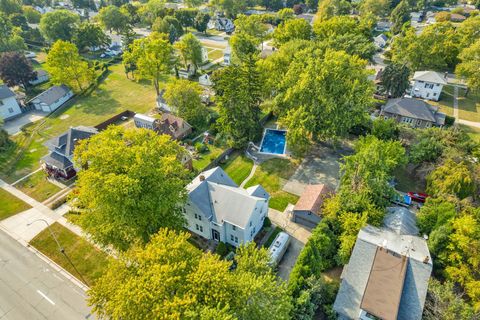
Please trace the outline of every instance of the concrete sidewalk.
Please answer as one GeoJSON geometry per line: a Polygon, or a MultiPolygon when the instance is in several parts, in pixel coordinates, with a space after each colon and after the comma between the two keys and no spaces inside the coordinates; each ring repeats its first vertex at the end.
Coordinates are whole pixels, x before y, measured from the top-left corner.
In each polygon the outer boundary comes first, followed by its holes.
{"type": "Polygon", "coordinates": [[[1,188],[10,193],[16,197],[29,204],[32,208],[19,213],[1,221],[0,222],[0,226],[8,232],[13,237],[18,241],[22,243],[27,243],[48,226],[45,223],[37,220],[42,219],[51,224],[61,218],[64,212],[58,211],[59,212],[54,211],[12,186],[0,179],[0,188],[1,188]],[[31,226],[27,224],[32,223],[31,226]]]}

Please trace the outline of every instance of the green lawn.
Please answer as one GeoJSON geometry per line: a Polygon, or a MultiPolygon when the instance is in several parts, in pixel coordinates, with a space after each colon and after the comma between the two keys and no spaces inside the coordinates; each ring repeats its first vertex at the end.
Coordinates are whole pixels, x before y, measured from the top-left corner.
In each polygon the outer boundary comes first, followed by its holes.
{"type": "Polygon", "coordinates": [[[449,116],[453,116],[453,90],[454,90],[452,86],[445,86],[442,91],[442,93],[439,101],[428,101],[433,105],[439,106],[439,110],[449,116]]]}
{"type": "Polygon", "coordinates": [[[226,163],[221,166],[225,171],[232,179],[236,184],[240,185],[247,177],[250,173],[253,166],[253,161],[244,155],[245,154],[235,153],[229,159],[226,163]]]}
{"type": "MultiPolygon", "coordinates": [[[[78,271],[83,277],[87,281],[87,285],[92,285],[106,270],[109,258],[106,253],[99,250],[86,240],[78,236],[58,223],[51,224],[51,229],[57,237],[60,244],[64,249],[66,253],[71,260],[78,271]]],[[[80,280],[82,279],[58,248],[48,229],[46,229],[31,240],[30,244],[68,271],[80,280]]]]}
{"type": "Polygon", "coordinates": [[[209,164],[219,156],[225,150],[223,149],[213,145],[207,145],[209,150],[209,151],[200,154],[198,158],[193,160],[193,167],[198,171],[202,170],[209,164]]]}
{"type": "Polygon", "coordinates": [[[472,127],[466,125],[460,124],[459,126],[472,138],[475,142],[480,143],[480,128],[472,127]]]}
{"type": "Polygon", "coordinates": [[[26,194],[38,201],[43,202],[57,193],[62,190],[61,188],[47,180],[47,176],[43,170],[41,170],[32,175],[16,184],[15,187],[19,189],[26,194]]]}
{"type": "Polygon", "coordinates": [[[208,56],[211,61],[214,61],[223,57],[223,51],[221,50],[216,49],[208,52],[208,56]]]}
{"type": "Polygon", "coordinates": [[[149,81],[135,81],[127,79],[121,63],[110,67],[110,74],[92,93],[86,96],[79,96],[71,100],[63,107],[48,118],[30,126],[25,133],[18,134],[12,138],[17,145],[16,150],[10,150],[9,155],[0,155],[1,163],[0,167],[1,177],[9,182],[15,181],[38,168],[40,158],[49,152],[43,143],[49,139],[65,131],[70,127],[79,125],[94,126],[127,109],[132,111],[144,113],[154,108],[156,96],[154,88],[149,81]],[[19,158],[15,160],[15,154],[19,154],[19,158]],[[30,135],[34,135],[30,142],[30,135]]]}
{"type": "Polygon", "coordinates": [[[480,122],[480,94],[471,92],[468,93],[467,97],[465,97],[465,89],[459,89],[458,105],[459,109],[459,118],[470,121],[480,122]]]}
{"type": "Polygon", "coordinates": [[[295,195],[282,190],[283,185],[287,182],[291,175],[295,172],[297,165],[288,159],[271,159],[262,163],[257,169],[253,177],[247,183],[245,187],[247,188],[254,185],[260,184],[270,193],[271,197],[269,206],[274,209],[281,211],[284,211],[289,203],[295,204],[298,201],[299,197],[295,195]]]}
{"type": "Polygon", "coordinates": [[[217,43],[210,41],[207,42],[207,41],[200,40],[201,43],[202,41],[202,45],[208,49],[209,48],[221,49],[222,50],[226,48],[226,45],[222,43],[217,43]]]}
{"type": "Polygon", "coordinates": [[[31,208],[31,206],[19,199],[14,196],[5,190],[0,188],[0,220],[2,220],[20,212],[24,211],[31,208]]]}

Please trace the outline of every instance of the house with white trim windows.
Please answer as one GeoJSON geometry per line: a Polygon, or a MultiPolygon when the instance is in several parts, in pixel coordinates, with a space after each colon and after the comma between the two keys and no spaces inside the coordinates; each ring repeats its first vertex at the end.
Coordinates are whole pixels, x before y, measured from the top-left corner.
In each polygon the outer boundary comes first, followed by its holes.
{"type": "Polygon", "coordinates": [[[210,240],[221,241],[235,246],[252,241],[262,227],[268,212],[268,206],[270,195],[259,185],[244,189],[239,187],[219,166],[199,174],[187,187],[188,199],[183,211],[188,223],[187,228],[192,232],[210,240]]]}

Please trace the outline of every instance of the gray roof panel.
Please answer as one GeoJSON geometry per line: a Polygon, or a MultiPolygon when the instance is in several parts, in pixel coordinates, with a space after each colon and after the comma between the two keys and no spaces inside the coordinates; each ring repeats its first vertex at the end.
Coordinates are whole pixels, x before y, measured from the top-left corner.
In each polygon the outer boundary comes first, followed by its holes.
{"type": "Polygon", "coordinates": [[[415,119],[419,119],[431,122],[436,122],[435,117],[430,105],[425,102],[424,101],[412,98],[398,98],[389,100],[385,106],[383,107],[383,111],[386,112],[415,119]]]}
{"type": "Polygon", "coordinates": [[[5,85],[0,85],[0,100],[6,99],[11,97],[15,97],[15,93],[8,87],[5,85]]]}

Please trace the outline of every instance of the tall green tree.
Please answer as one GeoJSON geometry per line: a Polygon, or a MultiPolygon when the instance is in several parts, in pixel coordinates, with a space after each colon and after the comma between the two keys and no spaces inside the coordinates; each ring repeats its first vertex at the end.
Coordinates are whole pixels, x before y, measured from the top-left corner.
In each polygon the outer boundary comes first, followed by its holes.
{"type": "Polygon", "coordinates": [[[109,45],[111,41],[110,39],[103,31],[98,25],[86,21],[81,23],[76,31],[74,36],[73,41],[79,50],[82,51],[98,47],[101,47],[109,45]]]}
{"type": "Polygon", "coordinates": [[[82,210],[77,223],[96,241],[104,245],[111,245],[119,250],[125,250],[135,243],[145,244],[160,228],[165,227],[180,230],[185,222],[181,207],[186,198],[184,187],[188,181],[188,172],[176,158],[185,150],[166,135],[159,135],[153,131],[145,129],[139,130],[134,128],[126,129],[120,126],[113,126],[87,140],[82,140],[75,149],[74,159],[76,164],[83,169],[78,174],[77,191],[75,195],[78,205],[82,210]]]}
{"type": "Polygon", "coordinates": [[[220,131],[227,135],[230,145],[237,147],[243,147],[250,141],[254,141],[260,135],[260,125],[259,121],[261,112],[260,107],[262,87],[261,86],[261,76],[253,58],[251,58],[239,65],[232,65],[215,72],[212,78],[216,94],[216,98],[219,108],[220,117],[218,121],[220,131]]]}
{"type": "Polygon", "coordinates": [[[52,46],[46,58],[46,69],[49,73],[51,77],[51,82],[58,85],[65,84],[71,87],[76,91],[80,91],[86,88],[94,80],[95,74],[94,70],[90,67],[88,63],[81,58],[75,45],[69,42],[58,40],[52,46]]]}
{"type": "Polygon", "coordinates": [[[345,136],[352,127],[365,121],[366,111],[372,104],[373,85],[367,78],[369,73],[365,69],[366,61],[340,51],[324,50],[320,48],[309,48],[296,53],[287,70],[278,83],[276,89],[278,93],[275,99],[275,111],[279,116],[282,123],[288,127],[287,139],[294,152],[300,153],[306,149],[312,140],[327,139],[335,139],[345,136]]]}
{"type": "Polygon", "coordinates": [[[267,25],[263,21],[261,15],[253,15],[247,16],[242,14],[238,16],[236,20],[234,21],[236,34],[245,34],[255,39],[258,44],[263,43],[267,34],[268,29],[267,25]]]}
{"type": "Polygon", "coordinates": [[[430,174],[427,178],[427,184],[428,182],[427,191],[431,194],[437,196],[443,195],[444,196],[455,196],[461,199],[463,199],[469,196],[475,196],[476,186],[474,177],[467,163],[465,162],[458,163],[451,159],[447,159],[444,164],[438,167],[433,171],[430,174]]]}
{"type": "Polygon", "coordinates": [[[311,40],[312,36],[312,28],[310,24],[306,20],[302,19],[290,19],[283,22],[274,30],[273,37],[275,46],[278,47],[285,43],[295,39],[311,40]]]}
{"type": "Polygon", "coordinates": [[[160,34],[154,32],[146,38],[138,39],[134,41],[131,47],[131,51],[124,53],[124,61],[135,64],[137,69],[138,75],[143,78],[151,80],[158,96],[160,92],[160,82],[165,75],[170,74],[173,66],[173,48],[166,38],[160,34]]]}
{"type": "Polygon", "coordinates": [[[202,62],[203,57],[202,50],[202,44],[191,32],[182,37],[180,41],[176,42],[174,46],[179,52],[183,62],[185,69],[190,63],[194,68],[195,73],[202,62]]]}
{"type": "Polygon", "coordinates": [[[427,26],[418,36],[413,28],[408,28],[404,35],[395,37],[392,46],[392,59],[395,63],[406,64],[412,70],[428,70],[430,69],[442,71],[448,68],[453,68],[458,63],[457,58],[459,51],[458,40],[458,36],[453,25],[449,21],[427,26]]]}
{"type": "Polygon", "coordinates": [[[36,73],[34,72],[32,64],[27,59],[23,53],[17,52],[8,52],[6,53],[0,54],[0,79],[6,84],[11,87],[21,85],[25,88],[27,88],[31,85],[28,83],[36,78],[36,73]]]}
{"type": "Polygon", "coordinates": [[[349,14],[351,10],[351,3],[345,0],[320,0],[318,4],[318,9],[315,17],[315,21],[324,21],[329,19],[335,16],[349,14]]]}
{"type": "Polygon", "coordinates": [[[239,254],[236,259],[239,267],[232,271],[228,270],[232,262],[221,260],[219,256],[201,252],[190,244],[186,233],[176,233],[164,229],[152,237],[151,242],[142,249],[133,249],[129,251],[118,260],[112,261],[107,272],[90,291],[90,302],[94,307],[95,313],[102,319],[220,319],[225,320],[241,319],[250,320],[266,318],[276,320],[289,319],[291,303],[284,283],[275,276],[271,269],[264,267],[268,261],[268,254],[265,249],[257,250],[253,244],[239,250],[239,254]],[[247,269],[242,266],[253,267],[247,269]]]}
{"type": "Polygon", "coordinates": [[[71,41],[77,29],[80,22],[80,17],[76,14],[64,9],[46,13],[42,16],[39,27],[43,37],[51,42],[54,42],[58,40],[71,41]]]}
{"type": "Polygon", "coordinates": [[[121,9],[116,6],[110,5],[111,6],[104,7],[100,9],[98,15],[96,17],[105,30],[111,31],[115,31],[118,33],[122,32],[129,24],[129,18],[121,9]]]}
{"type": "Polygon", "coordinates": [[[410,85],[409,79],[410,77],[410,69],[406,65],[402,65],[394,63],[391,63],[386,66],[381,75],[381,84],[386,94],[391,96],[395,98],[403,96],[410,85]]]}
{"type": "Polygon", "coordinates": [[[173,107],[175,112],[181,117],[191,124],[196,127],[201,127],[206,124],[209,113],[205,105],[202,103],[200,95],[202,92],[202,88],[198,83],[183,79],[179,79],[172,82],[168,83],[165,89],[164,97],[169,106],[173,107]]]}
{"type": "Polygon", "coordinates": [[[392,28],[391,28],[393,33],[396,34],[400,33],[404,24],[410,19],[410,8],[407,0],[401,0],[391,13],[390,20],[393,24],[392,28]]]}
{"type": "Polygon", "coordinates": [[[260,52],[258,39],[249,35],[245,33],[239,33],[235,34],[230,38],[229,43],[232,49],[233,63],[240,63],[243,61],[245,61],[257,56],[260,52]]]}
{"type": "Polygon", "coordinates": [[[194,23],[194,27],[197,31],[206,33],[207,27],[211,17],[206,13],[199,11],[195,17],[194,23]]]}
{"type": "Polygon", "coordinates": [[[23,33],[18,28],[14,28],[7,16],[0,12],[0,35],[2,35],[0,38],[0,52],[5,52],[20,51],[26,49],[26,46],[24,40],[21,35],[23,33]]]}
{"type": "Polygon", "coordinates": [[[461,51],[459,58],[461,62],[457,65],[456,69],[456,73],[461,76],[465,78],[467,82],[468,88],[474,91],[479,91],[480,89],[480,39],[475,43],[461,51]]]}

